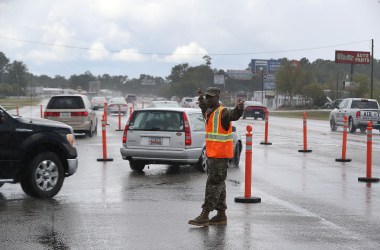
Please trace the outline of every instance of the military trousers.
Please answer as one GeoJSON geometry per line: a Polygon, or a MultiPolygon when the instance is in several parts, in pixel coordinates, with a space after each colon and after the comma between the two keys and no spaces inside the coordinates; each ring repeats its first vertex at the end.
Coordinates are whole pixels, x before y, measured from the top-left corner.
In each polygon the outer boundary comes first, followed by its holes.
{"type": "Polygon", "coordinates": [[[227,209],[226,200],[226,187],[225,182],[227,175],[227,170],[229,162],[229,158],[208,158],[207,161],[208,168],[207,169],[207,175],[208,175],[206,184],[205,193],[205,201],[201,208],[211,211],[216,210],[223,211],[227,209]]]}

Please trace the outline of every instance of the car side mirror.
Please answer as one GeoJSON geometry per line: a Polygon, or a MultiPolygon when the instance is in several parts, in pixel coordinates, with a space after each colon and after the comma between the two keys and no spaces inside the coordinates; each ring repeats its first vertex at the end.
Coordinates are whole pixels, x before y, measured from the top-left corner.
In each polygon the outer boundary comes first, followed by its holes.
{"type": "Polygon", "coordinates": [[[236,127],[234,126],[232,126],[232,132],[236,132],[236,127]]]}

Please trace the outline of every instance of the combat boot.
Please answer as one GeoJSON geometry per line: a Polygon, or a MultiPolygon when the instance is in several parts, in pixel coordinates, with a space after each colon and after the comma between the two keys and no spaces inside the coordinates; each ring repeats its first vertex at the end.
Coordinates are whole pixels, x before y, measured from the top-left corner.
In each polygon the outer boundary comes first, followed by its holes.
{"type": "Polygon", "coordinates": [[[209,224],[212,225],[226,225],[227,223],[227,218],[225,212],[225,210],[221,211],[218,210],[216,215],[209,220],[209,224]]]}
{"type": "Polygon", "coordinates": [[[194,225],[197,226],[202,226],[207,227],[209,224],[209,215],[210,211],[203,209],[200,215],[194,219],[193,220],[189,220],[188,224],[194,225]]]}

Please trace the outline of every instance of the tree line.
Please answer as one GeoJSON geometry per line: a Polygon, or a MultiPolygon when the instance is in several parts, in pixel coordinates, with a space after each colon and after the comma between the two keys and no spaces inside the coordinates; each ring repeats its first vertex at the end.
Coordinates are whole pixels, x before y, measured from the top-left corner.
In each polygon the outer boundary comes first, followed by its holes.
{"type": "MultiPolygon", "coordinates": [[[[206,54],[203,58],[204,62],[196,66],[191,66],[187,63],[178,64],[172,67],[170,74],[164,78],[152,76],[148,74],[141,74],[139,78],[129,79],[127,75],[112,75],[106,74],[95,76],[89,70],[79,75],[72,75],[68,78],[58,75],[53,77],[45,75],[35,75],[28,71],[27,66],[21,61],[10,61],[3,52],[0,52],[0,95],[6,96],[11,95],[25,95],[27,86],[36,86],[60,88],[67,88],[88,90],[89,81],[100,80],[102,88],[122,92],[123,94],[132,93],[140,95],[146,94],[158,95],[168,98],[175,96],[181,98],[185,96],[194,96],[198,88],[204,89],[210,86],[214,86],[214,74],[225,75],[225,84],[220,86],[224,95],[229,96],[239,91],[247,92],[258,91],[262,88],[262,80],[260,76],[256,76],[249,80],[239,80],[228,77],[227,72],[221,69],[212,68],[212,58],[206,54]]],[[[320,59],[311,62],[306,58],[302,58],[295,68],[293,61],[286,58],[280,58],[281,66],[276,73],[276,91],[286,95],[290,102],[295,95],[301,95],[310,100],[317,106],[321,106],[325,101],[324,90],[329,89],[333,98],[340,97],[344,94],[354,97],[370,97],[370,65],[354,65],[354,73],[351,77],[351,65],[345,64],[337,64],[333,61],[320,59]],[[343,81],[351,80],[356,84],[343,89],[343,81]]],[[[380,60],[374,59],[374,82],[373,97],[380,100],[380,60]]]]}

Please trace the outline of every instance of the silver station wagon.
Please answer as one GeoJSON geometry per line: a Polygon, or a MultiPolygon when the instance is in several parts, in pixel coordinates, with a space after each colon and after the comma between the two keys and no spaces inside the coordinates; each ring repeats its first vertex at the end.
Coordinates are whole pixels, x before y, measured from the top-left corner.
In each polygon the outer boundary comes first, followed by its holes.
{"type": "MultiPolygon", "coordinates": [[[[137,171],[142,171],[147,164],[162,164],[181,165],[190,164],[196,167],[204,173],[207,169],[205,150],[205,123],[200,109],[182,108],[147,108],[149,109],[136,110],[129,119],[125,127],[122,140],[123,146],[120,150],[123,159],[129,161],[131,169],[137,171]]],[[[238,167],[243,143],[233,126],[234,150],[234,157],[230,162],[238,167]]]]}

